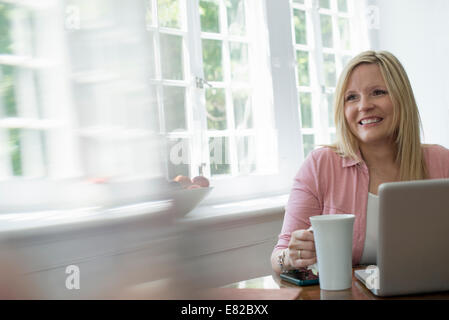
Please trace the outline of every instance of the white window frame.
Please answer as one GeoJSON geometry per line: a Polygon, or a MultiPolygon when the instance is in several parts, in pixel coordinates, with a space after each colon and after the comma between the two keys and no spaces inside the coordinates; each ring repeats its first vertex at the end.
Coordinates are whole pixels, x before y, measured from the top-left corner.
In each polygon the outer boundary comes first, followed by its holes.
{"type": "MultiPolygon", "coordinates": [[[[188,63],[184,63],[185,78],[187,90],[186,110],[189,123],[185,132],[168,133],[166,137],[175,138],[190,138],[189,151],[202,150],[202,154],[196,154],[190,151],[190,173],[192,177],[199,174],[201,165],[205,175],[210,177],[209,149],[201,146],[209,146],[209,136],[225,136],[230,137],[229,141],[231,152],[231,174],[211,177],[211,184],[215,189],[203,203],[207,204],[244,199],[251,197],[288,192],[292,176],[291,163],[295,162],[295,170],[299,157],[294,156],[295,152],[289,152],[288,156],[278,156],[273,152],[270,159],[263,159],[265,163],[274,164],[280,171],[267,174],[235,175],[235,168],[236,158],[233,137],[240,134],[233,130],[208,131],[205,104],[205,86],[201,88],[197,87],[197,79],[204,79],[201,43],[202,35],[206,35],[207,38],[225,40],[224,45],[230,40],[241,40],[245,42],[245,38],[234,37],[226,35],[219,35],[201,32],[199,11],[199,0],[185,2],[186,7],[187,29],[182,31],[185,38],[184,57],[189,56],[188,63]],[[297,160],[286,164],[288,158],[297,160]]],[[[264,52],[269,53],[268,33],[264,30],[255,30],[256,19],[262,19],[267,14],[264,1],[245,0],[245,6],[247,28],[256,38],[251,38],[248,47],[249,51],[264,52]],[[253,17],[256,10],[258,13],[257,18],[253,17]]],[[[260,133],[261,132],[269,137],[276,137],[276,141],[271,141],[274,146],[282,144],[281,127],[285,125],[274,119],[277,110],[269,111],[271,102],[270,93],[263,89],[259,89],[259,94],[253,94],[253,105],[257,103],[267,105],[265,113],[261,119],[254,119],[259,123],[265,124],[274,123],[269,127],[257,128],[243,132],[245,134],[260,133]]],[[[260,63],[264,63],[267,71],[262,79],[256,79],[260,82],[258,88],[271,88],[272,82],[269,72],[269,61],[250,59],[249,63],[253,69],[257,67],[261,68],[260,63]]],[[[232,127],[233,115],[232,100],[227,89],[227,112],[228,126],[232,127]]],[[[219,0],[220,4],[220,19],[222,24],[226,23],[226,13],[223,4],[223,0],[219,0]]],[[[263,150],[269,142],[267,138],[256,146],[259,151],[263,150]]],[[[227,63],[225,53],[223,64],[224,72],[229,72],[229,60],[227,63]]],[[[224,86],[229,89],[233,84],[225,81],[224,86]]],[[[253,113],[254,118],[262,115],[253,113]]],[[[217,86],[216,82],[211,82],[210,85],[217,86]]],[[[229,73],[224,79],[229,80],[229,73]]],[[[165,80],[161,80],[163,85],[165,80]]]]}
{"type": "MultiPolygon", "coordinates": [[[[319,0],[305,0],[303,5],[296,3],[292,0],[290,0],[291,9],[292,31],[292,42],[296,50],[307,50],[309,53],[309,62],[310,86],[304,87],[298,85],[298,92],[310,92],[312,95],[312,128],[301,128],[301,136],[310,135],[314,135],[315,146],[327,144],[331,144],[330,134],[335,134],[335,127],[329,125],[328,121],[329,117],[327,94],[334,94],[335,88],[326,86],[325,79],[325,74],[323,62],[324,57],[323,54],[333,54],[335,57],[336,72],[337,80],[344,66],[342,66],[342,55],[354,56],[362,51],[369,49],[367,28],[363,26],[365,16],[360,14],[364,12],[364,4],[356,0],[347,0],[348,8],[348,13],[338,11],[337,4],[337,0],[330,0],[331,9],[319,8],[319,0]],[[305,11],[307,24],[306,28],[307,33],[308,45],[295,44],[295,27],[293,21],[293,9],[305,11]],[[320,20],[320,14],[326,14],[330,16],[332,20],[333,48],[324,48],[322,45],[322,36],[320,20]],[[340,32],[337,20],[341,17],[349,19],[351,39],[351,50],[345,50],[341,49],[340,32]],[[359,15],[356,16],[357,11],[359,15]]],[[[297,65],[295,63],[295,74],[297,78],[297,65]]],[[[295,83],[299,83],[298,78],[295,83]]],[[[298,105],[300,109],[300,103],[298,105]]]]}

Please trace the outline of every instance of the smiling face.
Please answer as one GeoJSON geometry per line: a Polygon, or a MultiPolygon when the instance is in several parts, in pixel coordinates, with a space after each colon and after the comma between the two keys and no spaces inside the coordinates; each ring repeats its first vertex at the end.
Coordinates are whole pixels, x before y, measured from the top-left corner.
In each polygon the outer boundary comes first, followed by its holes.
{"type": "Polygon", "coordinates": [[[344,112],[345,118],[350,130],[358,140],[360,145],[370,145],[387,143],[390,144],[392,140],[391,128],[393,123],[394,107],[378,64],[361,64],[354,69],[349,77],[347,87],[344,96],[344,112]]]}

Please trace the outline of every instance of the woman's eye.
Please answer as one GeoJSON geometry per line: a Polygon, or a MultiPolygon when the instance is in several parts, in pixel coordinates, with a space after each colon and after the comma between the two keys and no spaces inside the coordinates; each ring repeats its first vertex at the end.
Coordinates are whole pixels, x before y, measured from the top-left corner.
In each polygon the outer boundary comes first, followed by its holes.
{"type": "Polygon", "coordinates": [[[387,93],[387,91],[383,90],[375,90],[374,93],[374,95],[383,95],[387,93]]]}
{"type": "Polygon", "coordinates": [[[347,95],[346,101],[354,100],[355,99],[355,95],[349,95],[348,97],[347,95]]]}

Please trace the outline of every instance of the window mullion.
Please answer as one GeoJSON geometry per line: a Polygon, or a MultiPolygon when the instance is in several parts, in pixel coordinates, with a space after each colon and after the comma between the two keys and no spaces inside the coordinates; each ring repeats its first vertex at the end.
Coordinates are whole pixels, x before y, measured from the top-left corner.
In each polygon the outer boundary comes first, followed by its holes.
{"type": "Polygon", "coordinates": [[[228,156],[223,159],[230,162],[231,174],[233,176],[237,175],[238,171],[237,162],[236,142],[233,106],[232,91],[232,84],[231,66],[230,51],[229,32],[227,24],[227,15],[225,1],[223,0],[219,0],[220,8],[220,20],[221,34],[224,36],[222,40],[222,46],[223,68],[224,74],[225,96],[227,126],[229,133],[227,137],[228,141],[228,149],[225,151],[228,152],[228,156]]]}
{"type": "Polygon", "coordinates": [[[207,122],[206,101],[205,96],[206,86],[198,87],[197,82],[198,79],[205,79],[203,66],[201,28],[201,23],[199,11],[199,0],[186,0],[187,24],[188,32],[187,34],[190,70],[189,78],[190,86],[189,95],[191,103],[192,121],[192,136],[191,175],[199,175],[201,166],[202,172],[205,176],[210,176],[210,170],[209,147],[207,132],[207,122]]]}

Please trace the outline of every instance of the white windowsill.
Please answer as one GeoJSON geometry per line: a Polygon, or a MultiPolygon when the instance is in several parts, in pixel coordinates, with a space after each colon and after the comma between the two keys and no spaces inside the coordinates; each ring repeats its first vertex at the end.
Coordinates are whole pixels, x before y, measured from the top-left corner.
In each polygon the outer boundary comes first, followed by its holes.
{"type": "Polygon", "coordinates": [[[217,223],[235,220],[246,219],[271,215],[276,214],[283,214],[288,198],[288,194],[287,194],[270,197],[259,198],[248,200],[215,205],[199,206],[185,216],[180,222],[191,225],[209,223],[217,223]]]}
{"type": "MultiPolygon", "coordinates": [[[[0,214],[0,233],[5,232],[42,231],[51,229],[53,231],[63,227],[80,228],[87,226],[102,225],[103,223],[110,222],[120,223],[120,221],[127,222],[129,218],[142,217],[148,215],[157,215],[169,209],[170,205],[170,201],[160,201],[152,203],[142,203],[103,210],[94,207],[69,210],[53,210],[34,212],[7,214],[0,214]]],[[[200,226],[204,224],[217,224],[244,219],[259,218],[275,215],[283,214],[288,198],[287,194],[281,195],[215,205],[199,206],[184,217],[178,220],[179,224],[189,226],[200,226]]]]}

